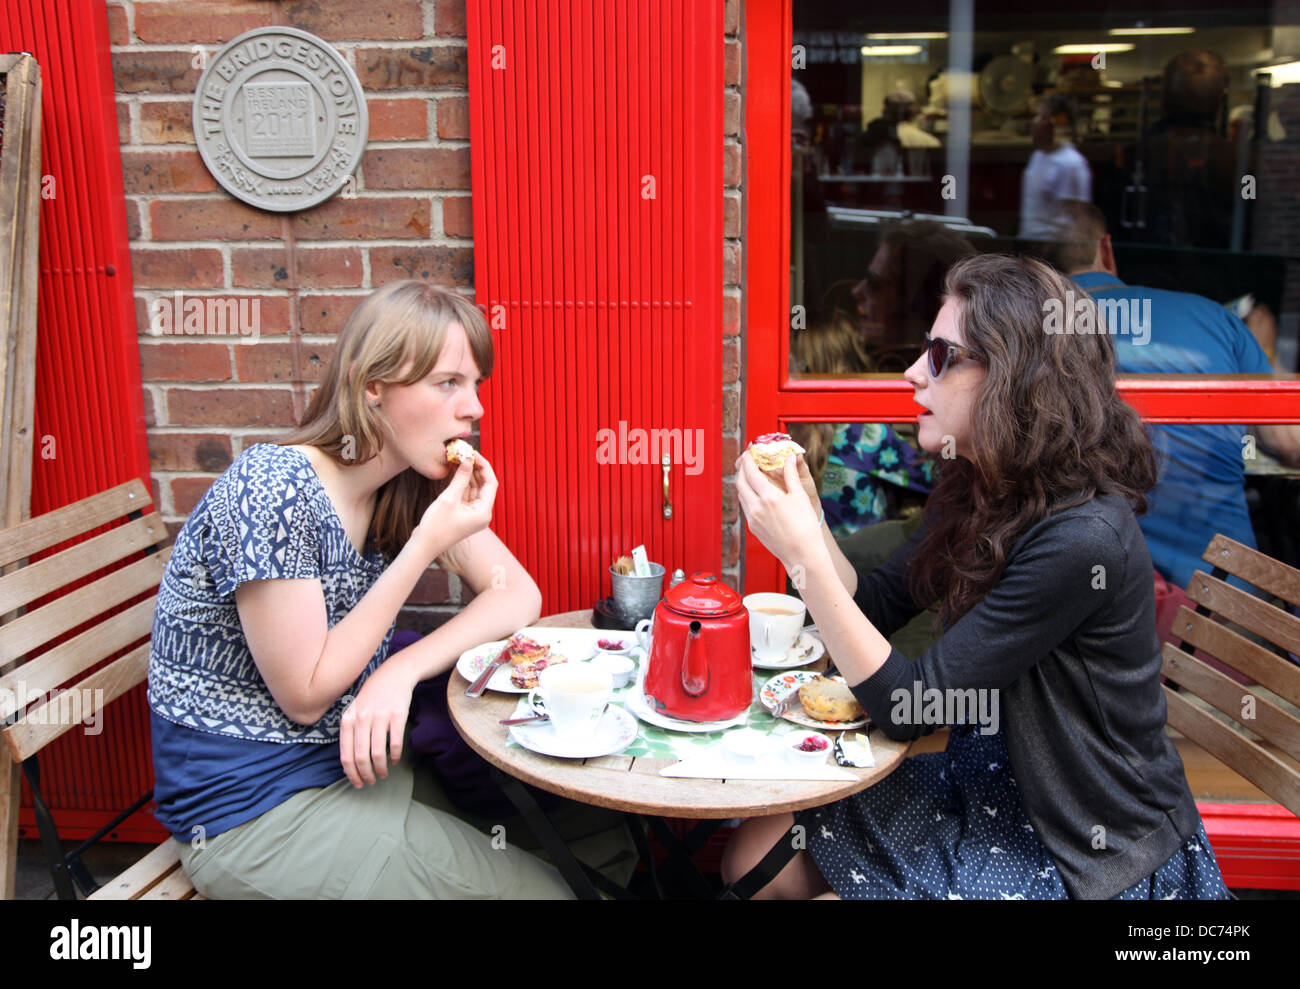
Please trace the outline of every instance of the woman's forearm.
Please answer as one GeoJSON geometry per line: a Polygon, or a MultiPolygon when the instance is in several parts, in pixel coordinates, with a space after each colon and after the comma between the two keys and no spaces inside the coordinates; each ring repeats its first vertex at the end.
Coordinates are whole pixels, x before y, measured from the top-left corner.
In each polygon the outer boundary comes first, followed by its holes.
{"type": "Polygon", "coordinates": [[[823,541],[839,579],[851,597],[856,592],[857,580],[857,573],[840,548],[837,541],[831,531],[828,523],[824,521],[821,530],[823,541]]]}
{"type": "Polygon", "coordinates": [[[540,594],[530,580],[527,586],[512,586],[508,588],[491,588],[478,593],[472,601],[444,624],[388,661],[406,668],[415,683],[429,679],[447,671],[465,651],[485,642],[508,637],[519,629],[535,622],[540,615],[542,602],[540,594]]]}
{"type": "Polygon", "coordinates": [[[892,650],[888,641],[871,623],[856,605],[831,554],[817,554],[805,563],[806,587],[803,598],[838,669],[851,687],[870,677],[884,665],[892,650]]]}
{"type": "Polygon", "coordinates": [[[436,553],[414,536],[347,615],[327,632],[324,644],[307,686],[309,708],[320,717],[347,691],[371,660],[397,615],[436,553]]]}

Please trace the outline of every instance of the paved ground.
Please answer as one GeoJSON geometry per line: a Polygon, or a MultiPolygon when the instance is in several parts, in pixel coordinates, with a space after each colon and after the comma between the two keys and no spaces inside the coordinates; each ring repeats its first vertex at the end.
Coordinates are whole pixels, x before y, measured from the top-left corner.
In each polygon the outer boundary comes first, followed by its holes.
{"type": "MultiPolygon", "coordinates": [[[[50,872],[39,842],[35,840],[21,840],[19,844],[16,880],[16,900],[56,899],[50,872]]],[[[103,882],[117,875],[152,850],[153,845],[101,842],[82,856],[82,861],[97,880],[103,882]]],[[[77,843],[65,843],[65,851],[71,851],[77,843]]]]}

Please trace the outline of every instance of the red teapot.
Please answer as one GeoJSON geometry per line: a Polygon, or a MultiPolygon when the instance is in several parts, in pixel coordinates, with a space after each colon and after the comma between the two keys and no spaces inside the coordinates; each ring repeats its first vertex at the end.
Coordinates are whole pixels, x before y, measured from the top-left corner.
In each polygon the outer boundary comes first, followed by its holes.
{"type": "Polygon", "coordinates": [[[753,685],[748,613],[739,594],[711,573],[700,572],[672,587],[656,607],[653,620],[643,620],[637,627],[638,637],[643,636],[645,626],[652,625],[643,686],[646,702],[655,712],[684,721],[705,722],[729,720],[749,708],[753,697],[753,685]]]}

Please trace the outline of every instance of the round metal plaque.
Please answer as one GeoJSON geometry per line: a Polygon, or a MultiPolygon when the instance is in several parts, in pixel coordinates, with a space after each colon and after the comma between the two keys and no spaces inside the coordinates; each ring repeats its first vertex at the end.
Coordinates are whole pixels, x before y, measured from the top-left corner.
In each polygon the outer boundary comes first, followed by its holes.
{"type": "Polygon", "coordinates": [[[364,96],[354,72],[334,47],[306,32],[285,26],[254,29],[230,41],[211,58],[199,81],[193,107],[194,132],[202,159],[219,184],[235,197],[255,207],[278,212],[298,211],[318,204],[341,190],[359,163],[367,140],[368,118],[364,96]]]}

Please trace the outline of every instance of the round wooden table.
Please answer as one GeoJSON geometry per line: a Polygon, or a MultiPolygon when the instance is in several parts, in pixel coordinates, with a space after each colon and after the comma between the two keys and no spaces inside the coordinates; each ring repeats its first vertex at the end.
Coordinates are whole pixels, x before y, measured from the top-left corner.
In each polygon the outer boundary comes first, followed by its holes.
{"type": "MultiPolygon", "coordinates": [[[[508,729],[498,723],[512,715],[519,696],[488,691],[478,698],[466,698],[467,680],[453,672],[447,689],[451,717],[463,738],[482,757],[508,775],[536,787],[584,803],[625,812],[664,817],[720,820],[792,812],[831,803],[871,786],[899,767],[912,743],[894,741],[875,731],[870,736],[876,766],[871,769],[849,769],[855,778],[850,781],[770,781],[676,778],[659,776],[660,769],[679,760],[662,758],[635,758],[617,755],[581,760],[553,758],[518,747],[507,747],[508,729]]],[[[537,622],[537,626],[592,629],[591,610],[552,615],[537,622]]]]}

